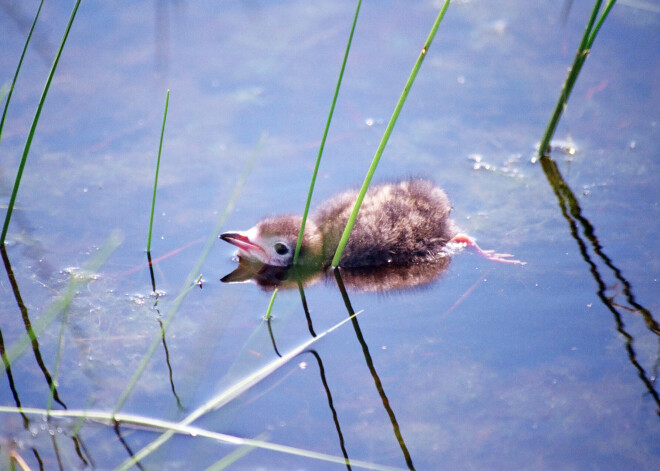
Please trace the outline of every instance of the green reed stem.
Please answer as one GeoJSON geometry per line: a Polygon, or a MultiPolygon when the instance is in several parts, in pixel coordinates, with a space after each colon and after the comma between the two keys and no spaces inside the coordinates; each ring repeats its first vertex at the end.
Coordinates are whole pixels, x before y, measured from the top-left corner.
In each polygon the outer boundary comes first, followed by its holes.
{"type": "Polygon", "coordinates": [[[165,129],[168,107],[170,90],[168,89],[166,94],[166,98],[159,144],[156,172],[155,173],[154,185],[152,201],[148,234],[147,248],[147,252],[150,252],[151,242],[152,236],[153,220],[155,207],[159,170],[162,150],[163,138],[165,129]]]}
{"type": "Polygon", "coordinates": [[[50,71],[30,129],[21,160],[8,206],[6,215],[0,239],[0,245],[4,245],[16,198],[27,158],[40,116],[47,94],[69,33],[76,15],[81,0],[77,0],[75,4],[66,29],[50,71]]]}
{"type": "Polygon", "coordinates": [[[424,59],[429,49],[441,22],[449,5],[450,0],[445,0],[443,7],[441,8],[414,66],[405,85],[404,89],[397,103],[368,171],[340,241],[331,264],[333,268],[338,266],[343,252],[347,243],[356,220],[361,205],[369,186],[383,152],[406,99],[424,59]]]}
{"type": "Polygon", "coordinates": [[[4,125],[8,108],[13,92],[22,64],[25,55],[37,21],[44,2],[44,0],[41,0],[39,7],[37,11],[29,32],[18,64],[9,90],[3,111],[2,116],[0,119],[0,141],[1,141],[4,125]]]}
{"type": "Polygon", "coordinates": [[[591,47],[605,19],[616,2],[616,0],[609,0],[605,7],[601,16],[593,29],[590,34],[587,46],[589,48],[591,47]]]}
{"type": "Polygon", "coordinates": [[[356,9],[345,52],[330,110],[322,138],[312,177],[301,224],[293,259],[293,265],[297,264],[300,251],[303,239],[306,222],[308,215],[320,163],[330,125],[333,115],[344,72],[352,42],[362,0],[358,0],[356,9]]]}
{"type": "Polygon", "coordinates": [[[609,0],[597,21],[598,14],[603,0],[597,0],[593,9],[571,67],[564,83],[557,103],[539,146],[538,154],[541,157],[549,152],[549,145],[568,100],[581,69],[589,54],[592,45],[605,19],[614,5],[616,0],[609,0]]]}

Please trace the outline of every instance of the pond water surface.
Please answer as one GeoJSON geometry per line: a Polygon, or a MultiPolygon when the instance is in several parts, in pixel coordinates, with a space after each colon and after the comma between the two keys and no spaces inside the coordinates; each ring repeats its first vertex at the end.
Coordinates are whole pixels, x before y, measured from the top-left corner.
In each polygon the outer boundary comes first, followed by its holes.
{"type": "MultiPolygon", "coordinates": [[[[269,322],[263,321],[272,293],[252,283],[230,284],[219,281],[236,267],[231,246],[215,238],[222,231],[249,228],[264,216],[302,211],[355,8],[353,2],[82,2],[39,121],[11,222],[0,289],[0,328],[5,369],[0,378],[0,469],[17,456],[32,469],[115,469],[163,435],[152,420],[193,424],[162,443],[133,469],[438,469],[660,469],[660,400],[658,396],[660,286],[660,163],[657,151],[660,115],[660,13],[654,3],[617,2],[599,34],[556,133],[555,168],[546,168],[533,158],[592,7],[588,2],[575,2],[563,23],[561,2],[452,2],[377,169],[377,182],[419,176],[433,180],[450,194],[455,222],[485,248],[515,254],[526,266],[496,264],[468,251],[455,255],[443,276],[419,288],[380,293],[349,289],[348,299],[358,318],[320,335],[347,318],[347,304],[332,278],[304,287],[306,314],[299,289],[279,289],[269,322]],[[163,148],[151,250],[158,297],[154,296],[145,250],[165,90],[171,91],[163,148]],[[74,412],[140,415],[142,425],[78,418],[74,412]],[[73,411],[73,418],[44,418],[47,409],[73,411]],[[280,360],[314,338],[320,337],[299,354],[280,360]],[[84,268],[101,256],[100,266],[90,273],[84,268]],[[61,300],[71,286],[71,301],[63,310],[61,300]]],[[[440,2],[364,2],[317,183],[313,206],[343,189],[360,185],[407,77],[439,9],[440,2]]],[[[0,192],[5,209],[31,121],[73,3],[46,1],[14,92],[0,146],[0,192]]],[[[38,2],[4,2],[0,10],[0,84],[9,86],[38,2]]]]}

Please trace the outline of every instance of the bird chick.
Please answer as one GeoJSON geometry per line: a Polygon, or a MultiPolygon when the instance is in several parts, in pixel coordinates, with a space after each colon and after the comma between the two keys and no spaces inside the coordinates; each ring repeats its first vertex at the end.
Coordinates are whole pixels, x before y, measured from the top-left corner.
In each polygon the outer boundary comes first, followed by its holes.
{"type": "MultiPolygon", "coordinates": [[[[445,192],[428,181],[419,178],[391,183],[383,183],[370,188],[366,194],[355,224],[339,264],[343,267],[374,267],[386,265],[408,265],[423,262],[431,262],[447,255],[442,249],[459,233],[450,216],[451,206],[445,192]]],[[[301,222],[301,216],[282,216],[263,220],[247,231],[223,233],[220,238],[238,247],[237,256],[270,265],[287,267],[291,265],[301,222]]],[[[347,190],[322,203],[307,221],[299,260],[301,264],[323,267],[329,266],[336,250],[358,194],[358,190],[347,190]]]]}

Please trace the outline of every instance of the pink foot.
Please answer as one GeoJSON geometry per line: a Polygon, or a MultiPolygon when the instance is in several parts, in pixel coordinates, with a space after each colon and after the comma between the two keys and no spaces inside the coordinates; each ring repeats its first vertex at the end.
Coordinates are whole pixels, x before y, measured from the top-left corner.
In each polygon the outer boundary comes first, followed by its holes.
{"type": "Polygon", "coordinates": [[[474,239],[464,234],[459,234],[449,241],[449,243],[457,244],[462,247],[467,247],[474,250],[486,259],[497,262],[521,265],[525,265],[527,263],[518,260],[510,259],[514,255],[503,253],[497,253],[493,250],[484,250],[480,248],[474,239]]]}

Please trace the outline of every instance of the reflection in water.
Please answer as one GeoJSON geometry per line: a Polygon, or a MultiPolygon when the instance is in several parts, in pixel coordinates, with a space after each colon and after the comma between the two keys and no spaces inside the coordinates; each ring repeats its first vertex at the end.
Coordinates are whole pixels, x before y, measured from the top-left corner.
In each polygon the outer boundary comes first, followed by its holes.
{"type": "MultiPolygon", "coordinates": [[[[384,292],[408,289],[425,285],[439,278],[449,267],[451,258],[448,254],[432,262],[404,265],[389,265],[374,267],[346,268],[340,268],[345,286],[353,291],[372,292],[384,292]]],[[[332,277],[332,269],[327,269],[304,267],[282,267],[267,265],[260,262],[249,260],[238,256],[238,267],[220,280],[225,283],[253,282],[265,290],[282,289],[290,289],[312,285],[320,280],[329,281],[332,277]]],[[[302,304],[306,304],[304,296],[302,304]]]]}
{"type": "MultiPolygon", "coordinates": [[[[413,267],[402,267],[403,271],[390,267],[390,277],[382,267],[374,270],[331,269],[324,272],[323,276],[328,277],[332,276],[336,282],[355,331],[357,339],[361,346],[366,363],[384,407],[392,425],[394,434],[409,469],[414,469],[414,465],[396,418],[376,369],[367,344],[359,325],[346,288],[345,279],[350,281],[354,288],[397,285],[397,280],[403,279],[400,273],[406,273],[405,268],[415,272],[413,267]],[[379,275],[383,278],[390,282],[382,284],[373,281],[379,275]],[[400,274],[391,275],[396,272],[400,274]]],[[[298,287],[312,337],[316,337],[304,293],[302,277],[306,275],[314,282],[322,276],[315,272],[301,273],[299,267],[288,269],[284,267],[275,267],[239,259],[239,268],[222,279],[223,282],[257,281],[263,288],[280,289],[275,287],[284,285],[289,288],[298,287]]],[[[313,354],[318,363],[320,376],[332,415],[342,453],[346,461],[347,470],[352,469],[331,391],[326,376],[321,356],[312,348],[305,352],[313,354]]],[[[271,319],[267,314],[266,322],[275,353],[281,358],[271,326],[271,319]]],[[[450,264],[447,256],[443,268],[434,272],[437,277],[450,264]]],[[[420,264],[417,269],[423,270],[424,264],[420,264]]]]}
{"type": "Polygon", "coordinates": [[[168,368],[170,385],[173,394],[176,400],[179,410],[183,410],[184,408],[180,399],[176,391],[175,385],[174,383],[173,372],[170,360],[169,350],[167,345],[164,326],[160,318],[157,318],[160,327],[161,333],[162,342],[164,350],[166,363],[168,368]]]}
{"type": "MultiPolygon", "coordinates": [[[[33,352],[37,363],[45,378],[50,390],[52,391],[53,399],[65,409],[68,408],[60,398],[55,384],[49,371],[44,362],[42,357],[38,340],[33,330],[27,307],[23,301],[18,284],[16,280],[4,245],[0,245],[0,251],[9,280],[18,306],[21,313],[23,322],[27,333],[30,339],[33,352]]],[[[5,366],[9,366],[8,361],[5,361],[5,366]]]]}
{"type": "Polygon", "coordinates": [[[614,317],[617,331],[625,338],[626,348],[630,362],[638,372],[638,375],[655,401],[658,408],[656,412],[660,415],[660,396],[655,388],[654,379],[650,378],[643,367],[639,362],[633,346],[634,338],[625,328],[620,309],[641,314],[649,331],[658,336],[660,346],[660,327],[649,310],[645,308],[636,301],[630,284],[621,271],[603,251],[602,246],[596,236],[594,227],[583,215],[577,199],[568,185],[563,178],[555,162],[549,156],[545,156],[540,159],[544,172],[556,195],[563,215],[569,224],[572,236],[576,240],[583,258],[590,267],[590,271],[598,286],[597,296],[614,317]],[[630,307],[624,307],[614,302],[615,295],[608,297],[606,293],[608,287],[602,276],[596,263],[590,256],[587,244],[580,233],[578,225],[582,226],[582,233],[591,245],[593,251],[612,272],[614,276],[623,286],[623,293],[630,307]]]}
{"type": "Polygon", "coordinates": [[[415,469],[413,464],[412,459],[402,435],[398,422],[387,397],[381,381],[375,367],[367,344],[357,320],[355,313],[348,296],[340,269],[334,269],[333,273],[343,298],[348,313],[351,319],[358,341],[361,345],[364,357],[378,392],[392,425],[395,436],[401,449],[408,468],[412,470],[415,469]]]}
{"type": "Polygon", "coordinates": [[[352,469],[350,465],[349,457],[345,445],[345,441],[340,425],[337,412],[335,407],[330,388],[328,384],[322,359],[316,350],[311,349],[307,351],[312,354],[317,361],[320,376],[328,401],[328,405],[331,411],[333,417],[333,421],[336,429],[342,453],[346,461],[346,466],[349,471],[352,469]]]}
{"type": "Polygon", "coordinates": [[[176,400],[179,410],[183,410],[182,404],[175,387],[172,367],[170,361],[170,357],[166,339],[166,330],[160,318],[161,314],[158,308],[159,293],[156,288],[155,276],[153,269],[153,265],[150,251],[147,251],[148,266],[149,268],[153,292],[155,299],[153,309],[159,314],[157,319],[160,327],[162,343],[164,350],[167,367],[168,367],[170,384],[172,392],[176,400]]]}
{"type": "MultiPolygon", "coordinates": [[[[36,361],[46,380],[53,399],[65,409],[67,408],[59,395],[54,381],[43,360],[37,338],[31,324],[27,307],[23,301],[6,249],[5,245],[0,245],[0,251],[15,299],[20,310],[36,361]]],[[[11,368],[11,364],[6,351],[0,328],[0,351],[12,394],[17,407],[21,410],[21,403],[19,394],[15,384],[11,368]]],[[[74,432],[71,437],[76,454],[85,467],[93,463],[90,455],[87,451],[81,438],[74,432]],[[83,454],[84,449],[87,459],[83,454]]],[[[55,434],[50,434],[55,454],[62,470],[59,448],[55,438],[55,434]]],[[[32,434],[30,430],[30,421],[22,411],[20,413],[23,419],[23,427],[32,434]]],[[[37,461],[40,465],[40,469],[44,469],[42,460],[36,448],[30,447],[37,461]]],[[[12,458],[20,464],[21,457],[12,449],[12,458]]]]}
{"type": "Polygon", "coordinates": [[[144,471],[144,468],[140,461],[134,459],[135,458],[135,454],[130,446],[124,438],[121,433],[119,426],[119,422],[116,420],[114,420],[113,429],[119,440],[122,445],[129,455],[133,460],[133,465],[137,467],[141,470],[144,471]]]}
{"type": "Polygon", "coordinates": [[[151,253],[148,249],[147,254],[148,264],[150,275],[151,282],[152,286],[152,292],[156,295],[156,299],[158,299],[158,294],[156,288],[155,275],[154,275],[152,258],[151,257],[151,253]]]}

